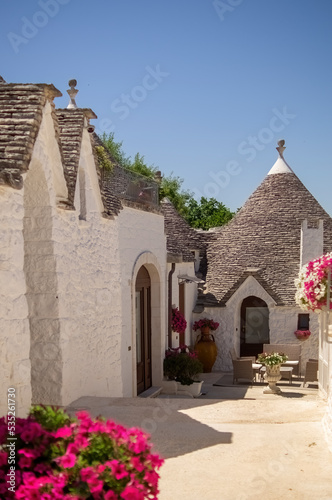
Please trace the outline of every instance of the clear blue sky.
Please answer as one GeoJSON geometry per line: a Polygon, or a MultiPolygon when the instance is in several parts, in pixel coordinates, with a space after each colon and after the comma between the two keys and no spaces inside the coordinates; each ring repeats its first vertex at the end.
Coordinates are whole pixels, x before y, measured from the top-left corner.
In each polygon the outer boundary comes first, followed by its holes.
{"type": "Polygon", "coordinates": [[[114,131],[116,140],[123,140],[123,149],[132,157],[137,151],[144,155],[147,162],[158,166],[165,174],[174,173],[184,179],[183,187],[201,195],[214,196],[232,209],[240,207],[263,179],[277,158],[276,143],[281,137],[286,140],[285,158],[298,176],[326,210],[332,215],[331,131],[332,127],[331,91],[332,87],[332,0],[93,0],[17,0],[1,2],[0,31],[1,74],[7,82],[51,82],[65,95],[55,101],[57,107],[67,107],[67,83],[70,78],[78,79],[77,106],[92,108],[99,118],[94,123],[99,131],[114,131]]]}

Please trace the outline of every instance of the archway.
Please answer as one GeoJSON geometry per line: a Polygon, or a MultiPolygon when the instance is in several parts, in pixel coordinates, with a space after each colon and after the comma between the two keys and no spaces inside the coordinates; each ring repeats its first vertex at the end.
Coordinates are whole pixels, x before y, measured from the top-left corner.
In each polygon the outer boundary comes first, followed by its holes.
{"type": "Polygon", "coordinates": [[[145,266],[142,266],[139,270],[137,275],[135,287],[135,301],[136,323],[136,345],[137,395],[148,389],[152,385],[151,348],[151,281],[149,273],[145,266]]]}
{"type": "Polygon", "coordinates": [[[265,301],[255,296],[249,296],[244,299],[241,306],[241,322],[240,345],[240,356],[256,356],[263,351],[263,344],[270,343],[269,334],[269,310],[265,301]]]}

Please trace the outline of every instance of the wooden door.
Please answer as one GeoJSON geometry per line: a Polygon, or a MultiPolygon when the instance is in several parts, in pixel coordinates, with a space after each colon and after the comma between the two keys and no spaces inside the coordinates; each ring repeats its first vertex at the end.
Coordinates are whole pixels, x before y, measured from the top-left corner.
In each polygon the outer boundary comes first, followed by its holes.
{"type": "Polygon", "coordinates": [[[149,274],[146,268],[142,266],[138,273],[136,281],[135,306],[136,312],[136,351],[137,373],[137,394],[141,393],[152,386],[151,373],[151,282],[149,274]]]}
{"type": "Polygon", "coordinates": [[[241,308],[241,324],[240,347],[240,356],[256,356],[263,351],[263,344],[266,344],[270,342],[269,337],[269,311],[266,303],[258,297],[250,296],[243,300],[241,308]]]}

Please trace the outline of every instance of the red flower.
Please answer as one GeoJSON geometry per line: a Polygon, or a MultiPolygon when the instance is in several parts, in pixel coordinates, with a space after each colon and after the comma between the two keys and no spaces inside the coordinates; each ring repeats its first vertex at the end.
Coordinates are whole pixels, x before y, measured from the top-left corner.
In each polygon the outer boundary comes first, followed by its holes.
{"type": "Polygon", "coordinates": [[[215,322],[211,319],[207,318],[203,318],[199,320],[194,322],[193,326],[193,330],[196,331],[205,327],[207,327],[211,330],[215,330],[219,327],[219,323],[215,322]]]}
{"type": "Polygon", "coordinates": [[[183,315],[179,310],[178,308],[173,308],[172,311],[172,330],[175,332],[180,333],[184,333],[186,329],[187,325],[187,321],[185,319],[183,315]]]}

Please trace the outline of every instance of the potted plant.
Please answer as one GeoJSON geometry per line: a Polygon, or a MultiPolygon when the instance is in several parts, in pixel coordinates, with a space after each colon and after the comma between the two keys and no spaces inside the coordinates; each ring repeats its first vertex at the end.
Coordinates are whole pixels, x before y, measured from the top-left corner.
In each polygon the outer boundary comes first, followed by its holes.
{"type": "Polygon", "coordinates": [[[303,341],[309,338],[311,334],[310,330],[296,330],[294,333],[298,340],[303,341]]]}
{"type": "Polygon", "coordinates": [[[187,346],[185,345],[174,349],[170,348],[165,352],[164,367],[164,375],[168,377],[169,380],[175,380],[179,385],[181,390],[190,390],[195,395],[199,395],[202,384],[202,382],[196,379],[197,375],[203,371],[202,363],[198,359],[196,353],[187,346]]]}
{"type": "Polygon", "coordinates": [[[275,385],[281,378],[280,372],[280,368],[281,364],[288,360],[288,356],[283,353],[273,352],[275,353],[267,353],[265,352],[258,355],[258,363],[264,364],[266,368],[266,371],[264,375],[264,379],[268,382],[268,388],[264,390],[264,393],[279,393],[281,392],[280,388],[275,385]]]}
{"type": "MultiPolygon", "coordinates": [[[[321,310],[326,310],[327,306],[328,276],[329,271],[332,267],[332,252],[321,256],[321,257],[310,262],[301,269],[298,277],[295,281],[295,283],[297,290],[295,297],[297,304],[304,310],[311,310],[317,312],[321,310]]],[[[329,307],[332,308],[332,301],[329,307]]]]}
{"type": "Polygon", "coordinates": [[[209,333],[210,332],[206,329],[214,331],[219,327],[219,323],[215,322],[211,319],[207,318],[203,318],[199,320],[194,322],[193,326],[193,330],[195,331],[200,330],[204,334],[205,332],[209,333]]]}

